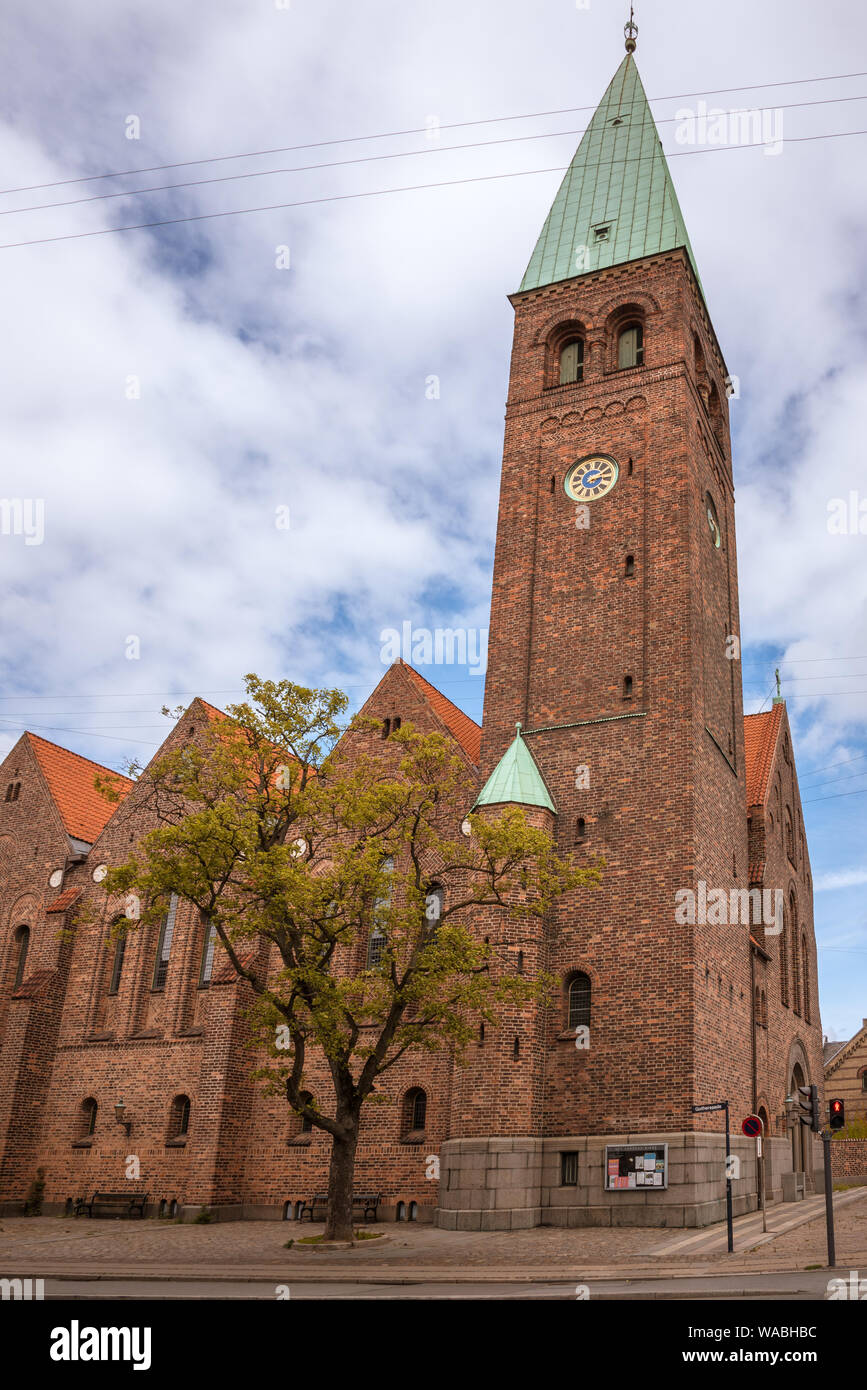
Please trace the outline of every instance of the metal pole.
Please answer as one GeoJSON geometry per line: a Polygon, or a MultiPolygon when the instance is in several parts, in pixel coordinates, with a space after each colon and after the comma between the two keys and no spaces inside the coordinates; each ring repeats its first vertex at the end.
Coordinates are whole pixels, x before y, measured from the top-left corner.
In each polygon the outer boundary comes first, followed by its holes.
{"type": "Polygon", "coordinates": [[[725,1115],[726,1176],[726,1203],[728,1252],[733,1254],[733,1222],[732,1189],[730,1170],[730,1136],[729,1113],[729,1102],[724,1101],[725,1115]]]}
{"type": "Polygon", "coordinates": [[[822,1130],[822,1136],[824,1152],[826,1215],[828,1262],[829,1269],[835,1267],[835,1238],[834,1229],[832,1173],[831,1168],[831,1134],[822,1130]]]}
{"type": "Polygon", "coordinates": [[[762,1127],[761,1132],[757,1139],[758,1155],[758,1170],[760,1186],[760,1200],[762,1216],[762,1227],[763,1233],[767,1233],[766,1214],[765,1167],[764,1140],[765,1136],[764,1123],[759,1116],[762,1127]]]}

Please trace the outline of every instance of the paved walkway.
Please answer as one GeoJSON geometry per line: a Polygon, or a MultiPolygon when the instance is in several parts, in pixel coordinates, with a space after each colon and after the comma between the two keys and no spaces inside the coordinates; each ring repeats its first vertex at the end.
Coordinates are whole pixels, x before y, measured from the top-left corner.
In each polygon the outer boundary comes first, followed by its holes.
{"type": "MultiPolygon", "coordinates": [[[[278,1281],[299,1278],[305,1283],[342,1281],[400,1284],[468,1282],[482,1284],[574,1282],[633,1279],[689,1279],[744,1272],[803,1271],[826,1266],[824,1207],[811,1200],[769,1209],[770,1236],[764,1241],[755,1216],[739,1218],[736,1254],[725,1252],[725,1223],[698,1233],[671,1232],[661,1241],[659,1228],[544,1228],[512,1233],[455,1233],[415,1224],[380,1224],[388,1239],[366,1242],[351,1251],[329,1252],[285,1246],[302,1231],[289,1222],[230,1222],[199,1226],[157,1221],[138,1222],[63,1218],[3,1218],[0,1222],[0,1277],[36,1277],[76,1280],[278,1281]]],[[[867,1276],[867,1187],[835,1194],[838,1270],[858,1269],[867,1276]]],[[[305,1224],[304,1233],[322,1230],[305,1224]]]]}
{"type": "MultiPolygon", "coordinates": [[[[776,1237],[818,1218],[824,1222],[825,1208],[824,1192],[797,1203],[778,1203],[767,1210],[764,1231],[761,1212],[750,1213],[733,1221],[733,1252],[750,1251],[775,1241],[776,1237]]],[[[692,1256],[727,1252],[727,1225],[722,1223],[674,1239],[670,1238],[649,1252],[664,1259],[677,1255],[688,1254],[692,1256]]],[[[859,1191],[835,1194],[834,1203],[835,1214],[845,1206],[867,1194],[867,1188],[859,1191]]]]}

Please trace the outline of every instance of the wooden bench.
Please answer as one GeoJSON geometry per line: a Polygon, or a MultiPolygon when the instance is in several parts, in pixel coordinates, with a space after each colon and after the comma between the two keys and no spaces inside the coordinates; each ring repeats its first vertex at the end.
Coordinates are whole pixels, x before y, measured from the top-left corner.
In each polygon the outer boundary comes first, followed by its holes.
{"type": "MultiPolygon", "coordinates": [[[[371,1219],[376,1221],[379,1206],[382,1200],[382,1194],[376,1193],[353,1193],[352,1200],[353,1213],[357,1210],[362,1212],[365,1222],[371,1219]]],[[[328,1199],[327,1194],[319,1193],[300,1205],[298,1220],[303,1220],[306,1214],[312,1222],[315,1218],[315,1208],[322,1208],[322,1220],[325,1217],[328,1199]]]]}
{"type": "Polygon", "coordinates": [[[121,1218],[144,1217],[148,1194],[137,1192],[98,1192],[94,1193],[89,1202],[82,1198],[77,1200],[74,1210],[75,1217],[87,1212],[88,1216],[103,1215],[121,1218]]]}

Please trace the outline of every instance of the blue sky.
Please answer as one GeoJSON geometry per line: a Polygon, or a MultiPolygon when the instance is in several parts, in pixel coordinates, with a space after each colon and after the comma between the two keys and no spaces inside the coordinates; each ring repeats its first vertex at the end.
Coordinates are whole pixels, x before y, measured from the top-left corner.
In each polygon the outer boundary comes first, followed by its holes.
{"type": "MultiPolygon", "coordinates": [[[[506,295],[517,287],[560,178],[594,106],[620,60],[627,6],[607,0],[488,0],[409,7],[392,0],[298,0],[122,7],[100,0],[75,8],[54,1],[8,7],[0,23],[5,51],[14,56],[0,100],[5,182],[0,202],[5,314],[0,381],[7,438],[2,495],[45,499],[45,543],[0,535],[5,646],[0,754],[28,727],[113,766],[151,754],[160,736],[159,706],[199,691],[218,704],[231,699],[245,670],[341,685],[359,702],[383,672],[380,632],[392,626],[486,628],[512,318],[506,295]],[[12,248],[10,243],[285,202],[280,210],[12,248]],[[332,166],[74,204],[97,193],[325,163],[332,166]],[[60,181],[266,149],[277,153],[87,183],[60,181]],[[456,180],[450,186],[381,194],[377,191],[456,180]],[[289,529],[275,526],[277,508],[289,508],[289,529]]],[[[828,501],[867,493],[863,137],[806,140],[867,127],[867,89],[866,67],[864,14],[841,0],[732,0],[722,9],[676,0],[638,5],[640,72],[658,120],[719,338],[742,392],[732,404],[746,710],[766,706],[780,664],[798,761],[813,870],[823,1023],[829,1036],[850,1036],[867,1013],[867,855],[867,536],[828,533],[828,501]],[[705,95],[711,105],[783,105],[785,148],[685,153],[675,140],[675,113],[705,95]],[[837,80],[768,88],[766,84],[819,77],[837,80]]],[[[478,719],[483,680],[454,665],[424,673],[478,719]]]]}

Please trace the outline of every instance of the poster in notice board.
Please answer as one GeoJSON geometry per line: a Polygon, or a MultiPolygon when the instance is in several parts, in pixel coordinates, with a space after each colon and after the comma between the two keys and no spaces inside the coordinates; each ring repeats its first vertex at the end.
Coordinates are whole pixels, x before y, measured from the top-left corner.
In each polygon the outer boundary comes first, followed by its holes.
{"type": "Polygon", "coordinates": [[[605,1190],[623,1191],[630,1190],[662,1189],[667,1188],[667,1144],[651,1145],[638,1144],[634,1145],[607,1145],[605,1152],[605,1190]]]}

